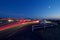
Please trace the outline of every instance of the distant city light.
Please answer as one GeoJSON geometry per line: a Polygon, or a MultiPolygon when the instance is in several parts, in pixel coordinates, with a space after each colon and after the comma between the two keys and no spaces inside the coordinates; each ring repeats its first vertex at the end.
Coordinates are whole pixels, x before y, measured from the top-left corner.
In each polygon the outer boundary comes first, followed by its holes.
{"type": "Polygon", "coordinates": [[[35,21],[38,23],[39,23],[39,21],[35,21]]]}
{"type": "Polygon", "coordinates": [[[14,20],[9,19],[8,22],[13,22],[14,20]]]}
{"type": "Polygon", "coordinates": [[[35,22],[35,20],[32,22],[39,23],[39,20],[36,20],[35,22]]]}

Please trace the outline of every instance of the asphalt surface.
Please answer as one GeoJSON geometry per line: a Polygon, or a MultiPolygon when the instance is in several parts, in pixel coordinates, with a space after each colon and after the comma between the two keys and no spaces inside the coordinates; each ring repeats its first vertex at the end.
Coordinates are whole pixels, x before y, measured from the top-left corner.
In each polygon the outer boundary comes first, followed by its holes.
{"type": "Polygon", "coordinates": [[[32,25],[31,24],[29,25],[25,25],[21,30],[19,27],[10,29],[9,30],[1,31],[0,34],[0,40],[60,40],[60,25],[55,26],[51,27],[48,27],[44,29],[45,28],[41,28],[35,29],[32,33],[32,25]]]}
{"type": "Polygon", "coordinates": [[[32,24],[28,24],[30,25],[26,25],[21,28],[17,27],[5,30],[0,32],[0,40],[39,40],[42,39],[40,40],[44,39],[42,37],[37,35],[36,33],[32,32],[32,24]]]}

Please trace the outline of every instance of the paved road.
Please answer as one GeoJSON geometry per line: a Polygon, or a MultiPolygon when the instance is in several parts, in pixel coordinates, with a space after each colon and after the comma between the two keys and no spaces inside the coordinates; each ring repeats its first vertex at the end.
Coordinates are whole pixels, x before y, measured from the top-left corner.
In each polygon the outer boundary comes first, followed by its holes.
{"type": "Polygon", "coordinates": [[[1,31],[0,32],[0,40],[33,40],[42,39],[40,35],[40,37],[36,36],[38,35],[32,32],[32,25],[34,24],[28,23],[30,24],[25,24],[24,26],[24,24],[13,28],[1,31]],[[22,28],[21,29],[21,27],[22,27],[22,28]],[[37,38],[36,39],[36,37],[37,37],[37,38]]]}
{"type": "Polygon", "coordinates": [[[24,27],[20,29],[19,27],[21,27],[21,26],[13,28],[3,31],[0,32],[0,40],[60,40],[60,25],[54,27],[50,27],[45,29],[41,28],[37,29],[32,32],[32,24],[27,25],[23,26],[24,27]]]}

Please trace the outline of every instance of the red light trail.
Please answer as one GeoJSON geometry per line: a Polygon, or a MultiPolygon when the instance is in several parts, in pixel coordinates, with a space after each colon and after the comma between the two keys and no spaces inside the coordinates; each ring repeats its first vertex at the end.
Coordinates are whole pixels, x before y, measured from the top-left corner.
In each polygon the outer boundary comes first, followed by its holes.
{"type": "MultiPolygon", "coordinates": [[[[20,26],[21,24],[26,24],[26,23],[29,23],[32,22],[32,23],[35,23],[36,22],[36,23],[40,23],[38,21],[35,21],[34,20],[29,22],[25,22],[25,20],[19,20],[20,21],[14,22],[0,27],[0,31],[2,31],[2,30],[10,29],[10,28],[14,28],[14,27],[20,26]],[[34,22],[33,21],[34,21],[34,22]]],[[[28,20],[27,20],[28,21],[28,20]]]]}

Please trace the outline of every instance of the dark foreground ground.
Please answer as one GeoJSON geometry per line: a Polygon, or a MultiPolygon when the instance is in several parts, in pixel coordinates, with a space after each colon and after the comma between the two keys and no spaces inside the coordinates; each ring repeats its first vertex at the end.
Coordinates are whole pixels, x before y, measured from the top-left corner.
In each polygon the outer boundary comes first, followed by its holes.
{"type": "MultiPolygon", "coordinates": [[[[25,29],[25,30],[20,31],[20,30],[15,33],[14,34],[10,36],[8,33],[10,33],[8,31],[2,32],[0,32],[0,40],[60,40],[60,25],[55,26],[51,27],[48,27],[44,29],[44,28],[35,29],[32,33],[32,25],[27,25],[25,29]]],[[[11,31],[10,35],[12,33],[11,31]]]]}

